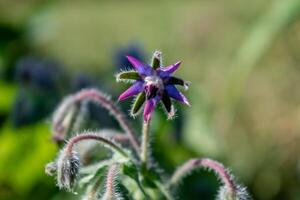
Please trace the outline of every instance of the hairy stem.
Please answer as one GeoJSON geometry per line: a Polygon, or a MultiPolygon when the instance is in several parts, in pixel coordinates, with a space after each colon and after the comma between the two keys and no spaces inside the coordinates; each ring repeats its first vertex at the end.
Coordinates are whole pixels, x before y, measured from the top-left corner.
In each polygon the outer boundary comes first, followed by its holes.
{"type": "Polygon", "coordinates": [[[83,200],[92,200],[96,199],[99,188],[102,182],[102,177],[99,177],[95,182],[94,184],[87,193],[86,196],[87,197],[83,200]]]}
{"type": "Polygon", "coordinates": [[[107,139],[93,133],[83,133],[85,134],[78,135],[72,138],[71,138],[66,147],[66,153],[67,153],[71,154],[73,147],[75,144],[83,140],[95,140],[100,142],[104,144],[114,151],[117,152],[124,157],[127,158],[129,157],[125,151],[120,147],[113,142],[107,139]]]}
{"type": "Polygon", "coordinates": [[[235,190],[235,183],[227,169],[220,163],[216,161],[209,159],[206,158],[202,159],[192,159],[188,161],[176,170],[172,177],[171,178],[169,183],[169,187],[176,185],[186,176],[195,170],[201,168],[207,168],[213,170],[227,188],[229,193],[233,194],[234,196],[235,190]]]}
{"type": "Polygon", "coordinates": [[[76,101],[80,101],[86,99],[90,99],[95,101],[98,103],[106,109],[113,115],[127,135],[128,135],[130,141],[134,149],[138,154],[139,150],[139,145],[135,136],[134,132],[130,126],[125,116],[118,108],[113,102],[100,92],[98,90],[94,89],[87,89],[81,91],[75,95],[75,97],[76,101]]]}
{"type": "Polygon", "coordinates": [[[148,156],[149,151],[148,153],[149,141],[149,133],[150,119],[147,123],[145,120],[143,124],[142,135],[142,140],[141,149],[141,153],[140,158],[141,156],[142,165],[146,166],[147,168],[148,156]]]}
{"type": "Polygon", "coordinates": [[[116,184],[117,168],[118,165],[116,163],[111,166],[110,167],[107,173],[106,179],[105,192],[102,199],[105,200],[117,199],[119,197],[117,196],[115,188],[116,184]]]}
{"type": "Polygon", "coordinates": [[[168,200],[172,200],[174,199],[168,190],[163,184],[158,181],[154,181],[154,182],[157,187],[163,194],[166,198],[168,200]]]}

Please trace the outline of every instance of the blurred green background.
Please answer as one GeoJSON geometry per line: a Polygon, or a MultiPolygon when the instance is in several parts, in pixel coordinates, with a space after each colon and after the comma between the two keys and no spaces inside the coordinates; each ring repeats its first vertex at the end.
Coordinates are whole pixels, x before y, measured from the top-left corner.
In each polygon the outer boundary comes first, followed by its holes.
{"type": "MultiPolygon", "coordinates": [[[[193,157],[211,157],[219,160],[232,169],[238,180],[247,186],[254,199],[300,199],[300,88],[300,36],[300,0],[260,0],[244,1],[240,0],[158,1],[103,1],[97,0],[76,1],[0,0],[0,199],[16,200],[31,199],[75,199],[79,196],[70,195],[58,190],[53,179],[44,175],[44,165],[55,157],[58,148],[52,141],[49,121],[54,108],[65,95],[85,87],[93,86],[112,94],[113,99],[127,86],[115,83],[113,75],[125,65],[124,54],[133,54],[148,62],[152,52],[157,49],[162,51],[165,65],[181,59],[183,63],[177,75],[193,82],[187,95],[192,104],[192,109],[178,105],[178,117],[173,121],[166,121],[162,112],[157,110],[153,126],[153,149],[159,165],[170,175],[176,166],[193,157]]],[[[211,173],[199,172],[186,179],[180,190],[179,199],[212,199],[216,193],[218,183],[211,173]]],[[[115,126],[101,109],[90,115],[97,122],[95,128],[115,126]]],[[[124,110],[128,110],[130,102],[121,103],[124,110]]],[[[139,129],[139,119],[134,119],[132,123],[139,129]]]]}

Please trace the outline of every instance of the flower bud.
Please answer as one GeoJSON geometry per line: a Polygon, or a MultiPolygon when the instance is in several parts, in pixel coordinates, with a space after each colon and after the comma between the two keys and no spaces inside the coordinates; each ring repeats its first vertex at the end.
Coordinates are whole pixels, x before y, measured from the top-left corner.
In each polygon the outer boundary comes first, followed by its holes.
{"type": "Polygon", "coordinates": [[[78,179],[78,174],[80,165],[80,161],[76,151],[72,151],[70,152],[65,149],[63,149],[60,154],[57,161],[57,183],[60,188],[64,188],[70,191],[72,191],[76,183],[77,177],[78,179]]]}

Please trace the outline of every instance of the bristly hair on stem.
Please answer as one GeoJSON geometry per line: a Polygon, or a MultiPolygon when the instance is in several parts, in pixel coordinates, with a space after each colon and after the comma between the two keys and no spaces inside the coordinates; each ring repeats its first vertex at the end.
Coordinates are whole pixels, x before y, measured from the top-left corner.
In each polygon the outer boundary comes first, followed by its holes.
{"type": "Polygon", "coordinates": [[[173,187],[177,185],[181,182],[183,178],[190,174],[194,171],[198,169],[202,169],[202,168],[214,171],[218,178],[223,184],[223,185],[220,189],[218,194],[217,199],[222,200],[247,200],[251,199],[245,188],[237,184],[234,177],[233,176],[222,164],[214,160],[206,158],[202,159],[192,159],[188,161],[184,164],[178,168],[172,176],[169,182],[169,188],[173,187]]]}
{"type": "Polygon", "coordinates": [[[134,132],[122,111],[110,100],[107,95],[105,95],[101,92],[96,89],[84,89],[72,95],[68,96],[60,105],[55,112],[53,116],[52,123],[54,128],[52,129],[56,132],[62,129],[66,129],[66,127],[62,127],[62,123],[64,119],[72,107],[73,106],[83,101],[89,100],[93,101],[108,110],[111,114],[117,121],[120,125],[121,127],[127,135],[131,144],[133,148],[136,152],[138,154],[140,150],[139,145],[134,132]]]}
{"type": "Polygon", "coordinates": [[[71,152],[73,148],[74,145],[79,142],[85,140],[94,140],[100,142],[104,146],[117,153],[127,159],[129,158],[129,156],[127,152],[123,150],[123,148],[109,138],[106,138],[97,134],[97,132],[84,132],[84,133],[77,135],[70,139],[65,148],[67,152],[71,152]]]}
{"type": "Polygon", "coordinates": [[[74,95],[74,98],[78,101],[80,101],[84,99],[90,99],[98,103],[103,107],[107,109],[115,118],[128,136],[131,143],[134,149],[138,154],[139,150],[139,145],[135,136],[135,134],[125,116],[115,104],[105,95],[99,91],[95,89],[85,89],[74,95]]]}
{"type": "Polygon", "coordinates": [[[72,125],[71,123],[76,111],[77,107],[77,106],[72,95],[69,95],[63,100],[54,112],[52,116],[52,139],[55,141],[62,141],[67,137],[67,133],[70,129],[72,125]]]}
{"type": "Polygon", "coordinates": [[[119,170],[118,167],[120,166],[116,163],[113,163],[108,170],[106,177],[105,188],[104,195],[103,193],[102,200],[121,200],[123,199],[120,193],[118,193],[117,188],[117,182],[119,170]]]}
{"type": "Polygon", "coordinates": [[[149,142],[150,132],[149,128],[150,124],[150,120],[149,122],[144,122],[143,124],[142,133],[142,137],[141,152],[141,156],[140,154],[142,165],[144,165],[147,169],[148,162],[149,150],[148,152],[149,146],[149,144],[150,140],[149,142]]]}

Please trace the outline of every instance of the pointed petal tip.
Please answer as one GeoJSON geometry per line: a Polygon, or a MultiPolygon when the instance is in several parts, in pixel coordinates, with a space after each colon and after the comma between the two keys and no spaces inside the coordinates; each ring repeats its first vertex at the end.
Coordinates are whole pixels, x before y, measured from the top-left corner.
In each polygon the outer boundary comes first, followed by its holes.
{"type": "Polygon", "coordinates": [[[132,56],[127,55],[126,57],[128,60],[139,74],[141,75],[141,74],[145,75],[149,75],[151,74],[152,68],[146,64],[136,58],[132,56]]]}
{"type": "Polygon", "coordinates": [[[132,59],[136,59],[132,56],[128,55],[124,56],[129,60],[132,59]]]}
{"type": "Polygon", "coordinates": [[[143,64],[141,61],[134,57],[129,55],[126,55],[126,59],[127,58],[129,62],[132,62],[130,63],[134,65],[134,66],[143,64]]]}
{"type": "Polygon", "coordinates": [[[192,106],[189,102],[185,102],[185,103],[188,107],[192,107],[192,106]]]}
{"type": "Polygon", "coordinates": [[[122,94],[121,94],[118,98],[118,102],[122,101],[126,98],[122,97],[122,94]]]}
{"type": "Polygon", "coordinates": [[[191,105],[187,98],[183,95],[181,96],[183,96],[183,100],[182,103],[183,103],[189,107],[191,107],[191,105]]]}
{"type": "Polygon", "coordinates": [[[141,81],[137,81],[132,85],[119,96],[118,101],[121,101],[133,96],[139,93],[143,90],[143,82],[141,81]]]}
{"type": "Polygon", "coordinates": [[[118,102],[122,101],[134,95],[129,94],[131,95],[129,95],[127,91],[123,92],[118,98],[118,102]]]}
{"type": "Polygon", "coordinates": [[[157,104],[160,100],[160,98],[158,97],[156,98],[154,98],[147,100],[145,106],[143,115],[144,117],[144,122],[149,122],[151,119],[153,113],[157,104]]]}
{"type": "Polygon", "coordinates": [[[175,99],[178,101],[188,106],[189,107],[191,107],[191,105],[187,98],[182,94],[181,93],[181,98],[183,99],[175,99]]]}
{"type": "Polygon", "coordinates": [[[173,65],[180,65],[182,62],[183,61],[178,61],[173,65]]]}

